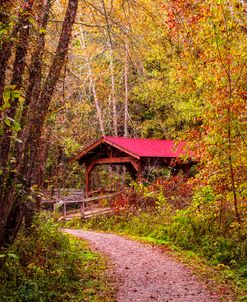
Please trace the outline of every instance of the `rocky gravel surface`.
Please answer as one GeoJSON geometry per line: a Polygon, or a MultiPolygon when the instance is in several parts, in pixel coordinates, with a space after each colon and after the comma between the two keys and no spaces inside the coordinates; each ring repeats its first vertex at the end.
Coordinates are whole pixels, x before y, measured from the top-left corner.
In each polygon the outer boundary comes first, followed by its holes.
{"type": "Polygon", "coordinates": [[[89,231],[65,229],[64,231],[77,237],[87,240],[93,248],[107,256],[112,265],[112,273],[117,281],[118,285],[118,291],[117,298],[118,302],[152,302],[156,301],[161,302],[215,302],[219,300],[215,294],[207,291],[203,285],[199,283],[191,273],[188,268],[172,259],[172,257],[167,255],[156,248],[113,234],[89,231]]]}

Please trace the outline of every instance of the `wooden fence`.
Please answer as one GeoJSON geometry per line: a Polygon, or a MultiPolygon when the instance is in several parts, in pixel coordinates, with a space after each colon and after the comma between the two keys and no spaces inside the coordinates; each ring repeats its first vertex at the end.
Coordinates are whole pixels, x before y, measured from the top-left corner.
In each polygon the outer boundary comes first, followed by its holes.
{"type": "Polygon", "coordinates": [[[57,212],[61,213],[60,219],[69,220],[75,217],[80,217],[84,219],[99,215],[107,214],[113,212],[113,211],[110,205],[110,200],[115,197],[123,193],[123,191],[119,192],[113,192],[101,193],[97,191],[91,192],[87,198],[82,190],[74,189],[65,189],[61,190],[53,189],[52,191],[48,191],[44,192],[44,197],[42,201],[43,206],[46,207],[48,206],[53,212],[57,212]]]}

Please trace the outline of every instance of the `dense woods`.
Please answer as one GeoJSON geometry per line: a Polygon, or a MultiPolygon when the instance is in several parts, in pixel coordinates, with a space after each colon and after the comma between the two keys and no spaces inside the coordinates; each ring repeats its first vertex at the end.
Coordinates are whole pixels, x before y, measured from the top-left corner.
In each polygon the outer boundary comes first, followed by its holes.
{"type": "MultiPolygon", "coordinates": [[[[203,225],[204,234],[213,229],[220,231],[220,236],[233,236],[237,244],[241,242],[241,259],[246,257],[247,215],[247,96],[246,87],[247,63],[247,4],[245,0],[178,0],[113,0],[26,0],[10,1],[0,0],[0,7],[0,227],[0,248],[13,243],[23,222],[28,233],[31,229],[34,214],[41,209],[41,192],[44,187],[83,187],[82,168],[68,164],[68,159],[79,150],[105,135],[183,140],[188,141],[198,161],[195,174],[192,178],[181,183],[181,178],[168,179],[169,173],[148,188],[135,184],[136,196],[142,192],[142,197],[150,199],[154,190],[156,205],[167,210],[164,204],[174,201],[172,215],[178,213],[181,225],[187,228],[181,217],[194,218],[197,226],[203,225]]],[[[127,202],[131,197],[122,197],[127,202]]]]}

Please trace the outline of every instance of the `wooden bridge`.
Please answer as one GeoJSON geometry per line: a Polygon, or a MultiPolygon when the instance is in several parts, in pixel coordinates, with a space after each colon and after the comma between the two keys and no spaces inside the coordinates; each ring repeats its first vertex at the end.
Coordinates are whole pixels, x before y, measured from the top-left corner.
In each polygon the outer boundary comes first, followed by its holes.
{"type": "Polygon", "coordinates": [[[42,200],[42,205],[44,209],[48,209],[56,213],[62,213],[58,220],[70,220],[76,217],[80,217],[84,219],[90,218],[95,216],[108,214],[113,212],[110,201],[115,197],[123,193],[123,191],[119,192],[104,192],[104,193],[97,191],[91,192],[86,196],[83,190],[73,189],[59,189],[61,190],[54,189],[56,190],[48,191],[44,192],[44,196],[42,200]]]}

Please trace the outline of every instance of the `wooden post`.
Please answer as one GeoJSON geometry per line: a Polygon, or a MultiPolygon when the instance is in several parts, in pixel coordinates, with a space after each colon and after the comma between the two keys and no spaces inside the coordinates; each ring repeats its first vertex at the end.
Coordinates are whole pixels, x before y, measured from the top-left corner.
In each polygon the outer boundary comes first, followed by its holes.
{"type": "Polygon", "coordinates": [[[93,170],[95,166],[95,163],[91,163],[88,165],[86,165],[85,178],[85,189],[86,197],[90,196],[89,195],[89,193],[91,189],[91,182],[90,177],[91,173],[93,170]]]}
{"type": "Polygon", "coordinates": [[[66,202],[64,200],[63,211],[63,215],[65,219],[66,217],[66,202]]]}
{"type": "Polygon", "coordinates": [[[82,198],[82,202],[80,203],[80,207],[81,217],[84,218],[85,216],[85,197],[83,193],[82,198]]]}
{"type": "Polygon", "coordinates": [[[141,161],[138,161],[137,177],[138,182],[141,182],[142,174],[142,168],[141,161]]]}
{"type": "Polygon", "coordinates": [[[85,216],[85,201],[83,198],[83,200],[80,204],[80,208],[81,216],[83,219],[85,216]]]}
{"type": "Polygon", "coordinates": [[[136,178],[136,171],[131,163],[129,163],[125,165],[128,172],[133,180],[137,179],[136,178]]]}
{"type": "Polygon", "coordinates": [[[85,179],[85,196],[88,197],[89,187],[89,176],[88,169],[86,166],[85,179]]]}

